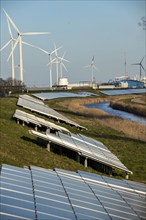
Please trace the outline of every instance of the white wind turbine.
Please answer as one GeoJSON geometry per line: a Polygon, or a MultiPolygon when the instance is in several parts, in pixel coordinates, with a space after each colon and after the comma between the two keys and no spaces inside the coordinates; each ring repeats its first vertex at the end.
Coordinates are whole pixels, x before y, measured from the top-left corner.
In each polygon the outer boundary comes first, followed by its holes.
{"type": "MultiPolygon", "coordinates": [[[[4,9],[4,12],[7,18],[16,31],[17,31],[18,37],[16,40],[16,41],[10,54],[8,59],[9,61],[9,59],[16,47],[19,42],[19,48],[20,64],[20,79],[22,85],[23,83],[23,66],[22,51],[22,36],[37,35],[51,34],[48,32],[30,32],[24,33],[20,32],[20,30],[18,28],[6,12],[4,9]]],[[[27,45],[29,45],[28,43],[27,45]]]]}
{"type": "MultiPolygon", "coordinates": [[[[8,30],[10,35],[10,39],[0,50],[0,52],[4,49],[10,44],[11,44],[11,49],[13,49],[14,43],[16,40],[15,38],[14,40],[11,30],[10,25],[8,20],[7,18],[8,30]]],[[[11,70],[12,72],[11,73],[12,85],[14,85],[15,74],[14,65],[14,53],[12,53],[11,60],[11,70]]]]}
{"type": "Polygon", "coordinates": [[[90,65],[84,66],[87,68],[91,68],[91,80],[92,84],[94,80],[93,77],[94,79],[93,70],[96,69],[97,70],[96,66],[94,64],[94,57],[93,55],[92,61],[90,65]]]}
{"type": "Polygon", "coordinates": [[[57,58],[53,59],[52,60],[52,55],[58,51],[58,50],[62,48],[62,46],[58,48],[54,48],[56,49],[51,52],[49,52],[39,47],[35,46],[32,46],[40,50],[49,56],[48,64],[46,65],[49,65],[49,69],[50,81],[50,88],[52,88],[52,65],[56,59],[57,58]]]}
{"type": "Polygon", "coordinates": [[[58,57],[58,61],[57,62],[59,61],[60,67],[60,78],[64,77],[63,76],[62,71],[62,66],[68,73],[68,71],[64,63],[63,62],[63,61],[68,62],[70,62],[68,60],[64,59],[65,53],[64,53],[62,57],[58,57]]]}
{"type": "Polygon", "coordinates": [[[56,50],[56,44],[54,43],[55,52],[55,56],[54,63],[56,63],[56,83],[57,87],[59,83],[59,79],[58,68],[58,64],[60,63],[60,59],[56,50]]]}

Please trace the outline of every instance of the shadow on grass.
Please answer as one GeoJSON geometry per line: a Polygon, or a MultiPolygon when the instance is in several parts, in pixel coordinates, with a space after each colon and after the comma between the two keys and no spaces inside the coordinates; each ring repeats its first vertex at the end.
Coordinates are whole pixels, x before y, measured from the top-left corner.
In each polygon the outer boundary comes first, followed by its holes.
{"type": "Polygon", "coordinates": [[[46,141],[39,138],[36,138],[35,140],[25,136],[22,136],[21,139],[24,139],[22,140],[26,141],[30,143],[30,142],[40,147],[45,148],[46,148],[47,141],[46,143],[46,141]]]}

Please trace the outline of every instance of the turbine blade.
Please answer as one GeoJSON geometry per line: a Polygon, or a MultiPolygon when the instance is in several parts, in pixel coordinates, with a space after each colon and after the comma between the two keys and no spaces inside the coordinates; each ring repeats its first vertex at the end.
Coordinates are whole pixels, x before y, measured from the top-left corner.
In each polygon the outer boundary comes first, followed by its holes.
{"type": "Polygon", "coordinates": [[[83,67],[88,68],[92,66],[90,65],[88,65],[83,67]]]}
{"type": "Polygon", "coordinates": [[[50,53],[46,51],[39,47],[28,43],[24,41],[22,41],[22,43],[28,46],[31,46],[32,47],[40,50],[47,54],[48,54],[50,53]]]}
{"type": "Polygon", "coordinates": [[[21,32],[19,30],[15,24],[12,20],[4,9],[3,10],[7,18],[10,22],[14,28],[19,34],[21,32]]]}
{"type": "Polygon", "coordinates": [[[130,64],[133,65],[140,65],[140,63],[136,63],[134,64],[130,64]]]}
{"type": "Polygon", "coordinates": [[[10,26],[9,20],[7,18],[7,22],[9,33],[11,38],[13,39],[13,37],[10,26]]]}
{"type": "Polygon", "coordinates": [[[52,34],[49,32],[29,32],[25,33],[20,33],[23,35],[39,35],[52,34]]]}
{"type": "Polygon", "coordinates": [[[68,71],[65,65],[63,65],[65,64],[61,62],[61,64],[67,72],[68,72],[68,71]]]}
{"type": "Polygon", "coordinates": [[[143,69],[145,71],[146,71],[143,66],[141,63],[142,70],[143,69]]]}
{"type": "Polygon", "coordinates": [[[145,56],[144,56],[141,61],[140,64],[141,64],[145,56]]]}
{"type": "Polygon", "coordinates": [[[97,70],[97,68],[94,64],[93,67],[93,68],[97,70]]]}
{"type": "Polygon", "coordinates": [[[65,54],[61,57],[57,57],[61,60],[59,61],[71,62],[63,58],[65,54]]]}
{"type": "Polygon", "coordinates": [[[47,66],[51,64],[56,62],[56,58],[54,58],[54,59],[50,61],[47,65],[47,66]]]}
{"type": "MultiPolygon", "coordinates": [[[[59,58],[57,52],[58,50],[55,43],[54,44],[55,51],[55,55],[58,59],[59,58]]],[[[61,47],[62,49],[62,46],[61,47]]]]}
{"type": "Polygon", "coordinates": [[[63,58],[62,61],[69,62],[71,62],[63,58]]]}
{"type": "Polygon", "coordinates": [[[58,48],[57,48],[50,53],[51,55],[63,47],[61,46],[58,48]]]}
{"type": "Polygon", "coordinates": [[[7,62],[8,62],[10,58],[16,47],[19,41],[19,38],[21,37],[18,37],[15,43],[9,56],[7,60],[7,62]]]}
{"type": "Polygon", "coordinates": [[[12,40],[12,39],[8,41],[0,50],[0,52],[6,47],[9,45],[12,40]]]}
{"type": "Polygon", "coordinates": [[[64,60],[64,57],[66,53],[66,51],[65,51],[62,57],[64,60]]]}

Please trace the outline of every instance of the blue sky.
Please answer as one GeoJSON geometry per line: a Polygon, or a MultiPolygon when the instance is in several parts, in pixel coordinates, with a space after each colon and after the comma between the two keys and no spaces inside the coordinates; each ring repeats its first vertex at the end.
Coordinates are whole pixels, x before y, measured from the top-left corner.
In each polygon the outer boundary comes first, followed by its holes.
{"type": "MultiPolygon", "coordinates": [[[[57,46],[64,46],[57,52],[61,57],[66,50],[65,58],[71,62],[65,64],[68,71],[63,70],[63,77],[67,77],[70,83],[82,81],[91,81],[91,70],[83,67],[90,64],[93,56],[95,57],[94,63],[97,68],[94,72],[96,82],[101,83],[125,74],[124,55],[126,52],[127,68],[129,76],[133,77],[139,74],[139,66],[133,66],[130,64],[139,62],[145,54],[145,31],[137,24],[146,13],[145,11],[146,1],[142,0],[106,1],[102,1],[98,0],[94,1],[46,1],[25,1],[1,0],[1,43],[1,47],[10,39],[5,16],[2,8],[4,8],[8,14],[21,31],[24,32],[46,31],[52,33],[49,35],[39,36],[24,36],[23,40],[29,43],[33,44],[51,52],[54,48],[54,42],[57,46]]],[[[37,50],[24,45],[23,48],[24,78],[25,84],[29,86],[47,86],[49,83],[49,69],[46,65],[48,61],[48,56],[37,50]]],[[[10,46],[1,52],[1,77],[5,79],[11,76],[11,62],[6,61],[11,49],[10,46]]],[[[15,65],[19,64],[18,48],[15,49],[15,65]]],[[[53,84],[56,80],[55,65],[53,68],[53,84]]],[[[15,71],[16,78],[18,78],[18,67],[15,71]]],[[[14,37],[17,37],[14,29],[12,28],[14,37]]],[[[142,65],[145,66],[145,59],[142,65]]]]}

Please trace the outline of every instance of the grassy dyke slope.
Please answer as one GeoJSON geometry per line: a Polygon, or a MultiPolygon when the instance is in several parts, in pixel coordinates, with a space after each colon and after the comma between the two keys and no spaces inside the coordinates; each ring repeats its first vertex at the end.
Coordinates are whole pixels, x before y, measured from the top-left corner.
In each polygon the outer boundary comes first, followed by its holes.
{"type": "MultiPolygon", "coordinates": [[[[7,98],[0,98],[0,148],[1,146],[0,155],[0,163],[5,163],[21,167],[29,165],[34,165],[46,168],[60,168],[75,171],[79,169],[91,172],[100,173],[90,168],[91,167],[86,168],[82,165],[71,159],[65,156],[56,154],[52,152],[48,152],[44,146],[40,146],[36,140],[36,138],[28,133],[29,127],[25,126],[18,125],[12,117],[14,112],[17,107],[16,105],[17,99],[16,97],[11,97],[7,98]]],[[[144,141],[137,140],[126,135],[122,132],[117,129],[110,128],[106,125],[102,124],[98,121],[94,119],[96,118],[81,115],[77,115],[73,109],[69,109],[65,104],[64,106],[62,99],[56,101],[52,101],[48,102],[50,107],[54,106],[56,109],[69,118],[84,126],[88,128],[88,130],[81,133],[94,138],[104,143],[134,174],[130,176],[131,180],[142,182],[146,182],[146,172],[145,174],[146,166],[146,149],[144,141]]],[[[123,175],[126,175],[116,170],[113,174],[119,179],[123,175]]],[[[71,131],[78,133],[76,129],[66,125],[63,125],[71,131]]]]}
{"type": "MultiPolygon", "coordinates": [[[[36,138],[28,133],[28,129],[33,129],[27,126],[18,125],[14,119],[12,117],[15,111],[16,107],[17,98],[1,98],[0,101],[0,164],[4,163],[12,165],[21,167],[25,166],[32,165],[48,168],[56,168],[54,167],[75,171],[79,169],[84,170],[86,170],[83,165],[81,165],[75,161],[68,158],[69,157],[62,156],[52,152],[48,152],[44,146],[40,146],[36,140],[36,138]]],[[[94,170],[89,168],[88,167],[87,171],[94,172],[94,170]]]]}

